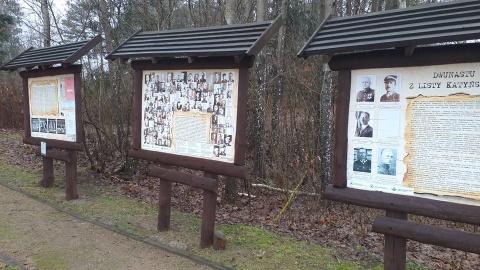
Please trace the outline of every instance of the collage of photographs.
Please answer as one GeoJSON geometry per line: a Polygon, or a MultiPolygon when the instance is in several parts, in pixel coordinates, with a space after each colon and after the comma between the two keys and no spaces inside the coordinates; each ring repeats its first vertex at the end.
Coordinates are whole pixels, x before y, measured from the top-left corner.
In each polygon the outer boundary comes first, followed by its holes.
{"type": "Polygon", "coordinates": [[[357,76],[355,93],[356,97],[355,104],[355,125],[354,134],[349,135],[354,138],[353,161],[353,171],[356,172],[390,176],[397,176],[397,169],[396,171],[397,152],[396,143],[399,137],[399,116],[398,111],[401,93],[401,75],[397,74],[371,75],[366,74],[357,76]],[[374,90],[374,87],[377,86],[381,89],[374,90]]]}
{"type": "Polygon", "coordinates": [[[189,71],[145,71],[143,91],[143,135],[142,148],[156,151],[175,152],[174,116],[176,112],[187,112],[193,115],[206,115],[209,122],[207,132],[209,136],[204,140],[190,143],[198,143],[209,149],[208,151],[192,151],[193,155],[202,155],[208,158],[227,158],[233,151],[234,128],[236,112],[234,99],[236,91],[235,84],[236,70],[193,70],[189,71]]]}
{"type": "Polygon", "coordinates": [[[37,118],[31,118],[31,132],[45,133],[56,134],[66,134],[65,121],[65,119],[57,119],[37,118]]]}

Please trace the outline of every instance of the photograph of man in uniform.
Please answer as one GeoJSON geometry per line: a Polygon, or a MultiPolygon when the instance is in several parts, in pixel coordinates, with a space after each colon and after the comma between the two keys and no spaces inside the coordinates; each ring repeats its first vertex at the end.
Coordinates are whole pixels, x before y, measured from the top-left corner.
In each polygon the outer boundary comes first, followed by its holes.
{"type": "Polygon", "coordinates": [[[387,75],[384,79],[386,93],[380,97],[380,102],[399,102],[400,96],[399,94],[395,92],[395,88],[396,90],[398,76],[396,75],[387,75]]]}
{"type": "Polygon", "coordinates": [[[353,164],[353,171],[364,172],[370,173],[371,171],[371,162],[367,157],[367,151],[371,151],[371,149],[359,148],[355,148],[354,150],[356,153],[356,159],[353,164]]]}
{"type": "Polygon", "coordinates": [[[357,121],[355,133],[355,137],[370,137],[370,139],[373,135],[373,129],[369,124],[370,119],[370,115],[368,112],[362,111],[357,111],[356,113],[357,121]]]}
{"type": "Polygon", "coordinates": [[[232,136],[233,135],[225,135],[225,145],[227,146],[231,146],[232,136]]]}
{"type": "Polygon", "coordinates": [[[396,169],[395,162],[394,162],[396,158],[396,149],[390,149],[386,148],[380,150],[380,153],[378,169],[377,173],[379,174],[388,175],[396,175],[396,169]]]}
{"type": "Polygon", "coordinates": [[[370,87],[372,82],[370,77],[366,76],[359,76],[361,84],[362,89],[361,90],[357,92],[357,102],[374,102],[375,90],[370,87]]]}

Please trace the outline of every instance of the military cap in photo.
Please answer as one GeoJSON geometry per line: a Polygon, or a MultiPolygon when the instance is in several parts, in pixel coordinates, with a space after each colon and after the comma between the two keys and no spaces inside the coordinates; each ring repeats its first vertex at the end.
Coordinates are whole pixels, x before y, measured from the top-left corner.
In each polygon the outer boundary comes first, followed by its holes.
{"type": "Polygon", "coordinates": [[[396,75],[395,75],[389,75],[385,77],[384,82],[391,81],[395,81],[396,83],[397,77],[396,75]]]}

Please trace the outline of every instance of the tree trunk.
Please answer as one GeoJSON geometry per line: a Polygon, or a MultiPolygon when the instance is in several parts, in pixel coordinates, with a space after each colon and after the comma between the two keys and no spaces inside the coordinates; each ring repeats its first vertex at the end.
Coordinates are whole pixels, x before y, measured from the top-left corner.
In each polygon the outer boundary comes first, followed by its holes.
{"type": "Polygon", "coordinates": [[[243,0],[244,5],[244,9],[243,16],[241,21],[244,23],[249,22],[251,20],[252,12],[252,2],[254,1],[248,0],[243,0]]]}
{"type": "MultiPolygon", "coordinates": [[[[279,30],[277,45],[276,62],[276,73],[274,85],[273,107],[272,120],[272,142],[274,143],[280,141],[275,137],[280,134],[279,130],[279,125],[281,109],[282,100],[283,92],[283,76],[285,65],[284,56],[285,38],[285,34],[286,28],[283,24],[279,30]]],[[[281,8],[281,12],[282,20],[286,21],[287,17],[287,0],[282,0],[281,8]]]]}
{"type": "MultiPolygon", "coordinates": [[[[256,82],[254,112],[254,142],[255,146],[254,169],[254,176],[262,179],[265,178],[265,159],[266,151],[265,128],[265,107],[266,85],[266,79],[267,69],[265,53],[261,50],[255,62],[256,82]]],[[[265,0],[258,0],[257,5],[257,21],[259,22],[264,21],[265,8],[266,2],[265,0]]]]}
{"type": "Polygon", "coordinates": [[[371,12],[378,12],[379,10],[381,0],[372,0],[371,5],[371,12]]]}
{"type": "MultiPolygon", "coordinates": [[[[235,178],[233,177],[227,176],[225,179],[225,191],[224,198],[227,202],[231,203],[235,203],[237,194],[237,182],[235,178]]],[[[225,12],[225,19],[228,25],[234,24],[236,20],[234,6],[235,0],[228,0],[226,1],[225,12]]]]}
{"type": "Polygon", "coordinates": [[[225,11],[225,18],[227,25],[230,25],[235,23],[235,13],[234,6],[235,0],[226,0],[225,11]]]}
{"type": "Polygon", "coordinates": [[[331,184],[332,168],[332,146],[333,140],[332,136],[333,124],[333,92],[332,75],[328,65],[327,59],[325,59],[323,65],[323,79],[321,91],[320,106],[320,128],[320,141],[319,145],[322,153],[321,158],[321,190],[323,191],[330,182],[331,184]]]}
{"type": "MultiPolygon", "coordinates": [[[[126,152],[127,136],[125,130],[127,128],[124,121],[128,121],[122,115],[122,104],[119,84],[117,81],[117,74],[118,68],[115,64],[118,62],[108,61],[108,72],[109,76],[110,86],[113,90],[113,95],[110,99],[117,105],[113,107],[114,120],[116,129],[116,140],[117,146],[122,158],[126,157],[126,152]]],[[[110,24],[109,17],[110,12],[107,6],[106,0],[99,0],[99,6],[98,15],[104,31],[107,52],[112,52],[114,48],[113,39],[113,30],[110,24]]]]}
{"type": "Polygon", "coordinates": [[[44,47],[50,47],[51,45],[51,33],[50,28],[51,30],[50,16],[48,6],[48,0],[41,0],[41,11],[43,23],[43,43],[44,47]]]}
{"type": "MultiPolygon", "coordinates": [[[[333,108],[332,101],[333,92],[332,81],[332,75],[328,65],[329,58],[325,56],[322,59],[322,69],[320,73],[323,80],[321,83],[321,90],[317,102],[317,112],[321,115],[317,115],[317,119],[319,119],[318,127],[320,128],[320,133],[318,145],[320,150],[321,158],[320,164],[321,164],[320,172],[321,188],[322,192],[326,188],[327,184],[331,182],[332,168],[331,163],[332,137],[333,121],[332,112],[333,108]]],[[[324,11],[321,15],[321,21],[323,21],[326,16],[333,15],[333,4],[332,0],[325,0],[324,8],[325,7],[324,11]]]]}
{"type": "Polygon", "coordinates": [[[265,12],[266,0],[258,0],[257,3],[257,22],[261,22],[265,20],[264,15],[265,17],[265,12]]]}
{"type": "Polygon", "coordinates": [[[399,8],[398,7],[398,0],[386,0],[385,9],[386,10],[390,10],[399,8]]]}

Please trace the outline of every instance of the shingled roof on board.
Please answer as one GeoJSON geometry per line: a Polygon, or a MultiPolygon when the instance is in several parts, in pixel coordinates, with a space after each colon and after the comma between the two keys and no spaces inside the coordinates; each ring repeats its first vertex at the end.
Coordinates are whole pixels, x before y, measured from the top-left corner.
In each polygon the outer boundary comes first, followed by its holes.
{"type": "Polygon", "coordinates": [[[463,41],[480,38],[480,0],[458,0],[453,2],[439,3],[419,6],[347,17],[329,18],[324,21],[297,55],[303,57],[318,54],[327,54],[398,47],[406,47],[444,42],[463,41]]]}
{"type": "Polygon", "coordinates": [[[32,47],[23,52],[19,55],[0,67],[1,70],[15,70],[19,68],[24,68],[31,69],[37,66],[42,67],[47,67],[56,64],[61,64],[65,66],[72,65],[101,41],[102,37],[99,35],[90,40],[86,40],[57,46],[34,49],[32,47]]]}
{"type": "Polygon", "coordinates": [[[236,56],[255,55],[263,48],[271,37],[278,32],[278,30],[283,23],[280,15],[273,21],[268,21],[237,25],[232,25],[160,31],[139,31],[105,57],[110,60],[136,58],[160,58],[183,57],[222,56],[236,56]]]}

